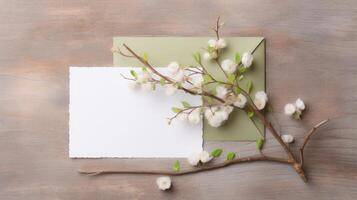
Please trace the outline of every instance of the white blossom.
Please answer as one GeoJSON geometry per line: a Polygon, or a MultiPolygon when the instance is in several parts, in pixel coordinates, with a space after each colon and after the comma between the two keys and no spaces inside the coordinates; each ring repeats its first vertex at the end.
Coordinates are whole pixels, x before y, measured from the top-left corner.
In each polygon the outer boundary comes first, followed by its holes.
{"type": "Polygon", "coordinates": [[[177,90],[178,88],[172,84],[168,84],[166,85],[165,86],[165,93],[166,95],[170,95],[174,94],[177,90]]]}
{"type": "Polygon", "coordinates": [[[169,77],[178,82],[180,82],[184,81],[185,77],[184,70],[181,68],[180,67],[178,63],[176,62],[172,62],[166,67],[168,68],[169,76],[169,77]]]}
{"type": "Polygon", "coordinates": [[[202,163],[206,163],[212,160],[212,158],[214,157],[210,156],[209,152],[205,151],[202,151],[200,154],[200,160],[202,163]]]}
{"type": "Polygon", "coordinates": [[[225,48],[226,47],[226,43],[224,39],[220,38],[216,43],[217,48],[220,49],[225,48]]]}
{"type": "Polygon", "coordinates": [[[264,109],[268,100],[267,94],[263,91],[258,91],[255,95],[254,103],[256,107],[260,110],[264,109]]]}
{"type": "Polygon", "coordinates": [[[305,105],[303,101],[299,98],[298,98],[295,103],[297,110],[302,111],[305,109],[305,105]]]}
{"type": "Polygon", "coordinates": [[[255,94],[255,98],[258,99],[262,99],[266,101],[267,102],[268,101],[268,97],[266,93],[263,91],[259,91],[255,94]]]}
{"type": "Polygon", "coordinates": [[[207,60],[211,59],[210,54],[211,53],[206,52],[203,54],[203,58],[206,60],[207,60]]]}
{"type": "Polygon", "coordinates": [[[205,111],[205,116],[207,119],[209,124],[213,127],[218,127],[222,125],[228,118],[230,113],[233,111],[233,107],[231,106],[216,106],[208,108],[205,111]]]}
{"type": "Polygon", "coordinates": [[[223,60],[221,64],[223,70],[227,73],[231,74],[235,72],[237,68],[236,64],[231,60],[229,59],[225,59],[227,60],[223,60]]]}
{"type": "Polygon", "coordinates": [[[188,116],[188,121],[192,124],[197,124],[201,121],[202,117],[201,119],[201,114],[200,109],[197,108],[193,110],[188,116]]]}
{"type": "Polygon", "coordinates": [[[263,99],[258,98],[259,99],[255,98],[257,99],[254,99],[254,103],[257,108],[259,109],[257,110],[263,110],[264,109],[266,105],[266,101],[263,99]]]}
{"type": "Polygon", "coordinates": [[[226,47],[226,43],[224,39],[220,38],[219,40],[214,39],[210,39],[208,42],[208,46],[217,50],[217,49],[221,49],[226,47]]]}
{"type": "Polygon", "coordinates": [[[129,88],[135,90],[133,89],[138,89],[140,85],[137,81],[130,81],[128,84],[128,86],[129,88]]]}
{"type": "Polygon", "coordinates": [[[180,67],[178,63],[176,62],[171,62],[167,67],[169,73],[172,74],[176,74],[180,69],[180,67]]]}
{"type": "Polygon", "coordinates": [[[219,56],[218,55],[216,51],[211,51],[213,52],[206,52],[203,54],[203,58],[206,60],[215,59],[219,56]]]}
{"type": "Polygon", "coordinates": [[[146,72],[142,72],[144,73],[138,74],[137,78],[137,82],[140,83],[145,83],[151,79],[151,77],[150,73],[146,72]]]}
{"type": "Polygon", "coordinates": [[[193,166],[197,166],[199,164],[200,160],[200,153],[194,153],[192,154],[187,158],[190,165],[193,166]]]}
{"type": "Polygon", "coordinates": [[[247,52],[243,53],[243,55],[241,61],[243,65],[245,68],[249,68],[252,64],[253,60],[253,55],[251,53],[247,52]]]}
{"type": "Polygon", "coordinates": [[[286,143],[292,143],[294,141],[294,137],[291,135],[282,135],[281,137],[285,144],[286,143]]]}
{"type": "Polygon", "coordinates": [[[208,41],[208,46],[212,48],[215,48],[216,50],[216,45],[217,43],[215,39],[211,39],[209,40],[208,41]]]}
{"type": "Polygon", "coordinates": [[[157,177],[156,183],[159,189],[162,190],[167,190],[171,188],[171,178],[167,176],[163,176],[158,178],[157,177]]]}
{"type": "Polygon", "coordinates": [[[154,86],[155,87],[153,83],[149,82],[141,84],[142,89],[145,91],[150,91],[154,90],[154,86]]]}
{"type": "Polygon", "coordinates": [[[228,90],[223,86],[217,86],[216,89],[216,96],[223,99],[225,98],[228,92],[228,90]]]}
{"type": "Polygon", "coordinates": [[[289,103],[285,105],[284,110],[285,114],[289,116],[292,116],[297,110],[296,106],[293,104],[289,103]]]}
{"type": "Polygon", "coordinates": [[[243,95],[242,94],[238,94],[236,99],[234,103],[234,105],[240,108],[244,108],[247,102],[247,98],[243,95]]]}
{"type": "Polygon", "coordinates": [[[193,86],[197,88],[201,88],[204,81],[203,76],[198,76],[197,78],[196,76],[193,80],[193,86]]]}
{"type": "Polygon", "coordinates": [[[187,121],[188,119],[188,114],[184,112],[180,112],[182,113],[178,114],[177,119],[181,121],[187,121]]]}

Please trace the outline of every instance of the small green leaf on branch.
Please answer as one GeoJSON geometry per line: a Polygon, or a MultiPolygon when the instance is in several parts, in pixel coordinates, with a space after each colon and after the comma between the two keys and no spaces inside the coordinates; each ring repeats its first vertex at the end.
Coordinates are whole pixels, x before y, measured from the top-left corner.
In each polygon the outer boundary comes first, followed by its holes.
{"type": "Polygon", "coordinates": [[[219,157],[221,155],[222,151],[222,149],[216,148],[218,149],[214,149],[211,153],[211,156],[214,157],[219,157]]]}
{"type": "Polygon", "coordinates": [[[228,80],[232,83],[233,83],[235,79],[235,75],[233,74],[229,74],[228,76],[228,80]]]}
{"type": "Polygon", "coordinates": [[[193,54],[193,56],[194,60],[198,63],[201,63],[201,56],[199,52],[197,52],[193,54]]]}
{"type": "Polygon", "coordinates": [[[240,75],[238,79],[238,81],[241,81],[244,77],[244,75],[240,75]]]}
{"type": "Polygon", "coordinates": [[[172,107],[172,111],[175,113],[178,113],[182,110],[176,107],[172,107]]]}
{"type": "Polygon", "coordinates": [[[143,59],[147,62],[149,58],[148,55],[148,53],[146,52],[144,52],[143,57],[143,59]]]}
{"type": "Polygon", "coordinates": [[[212,81],[212,79],[210,75],[205,74],[203,77],[204,83],[208,83],[208,82],[212,81]]]}
{"type": "Polygon", "coordinates": [[[247,68],[243,67],[240,67],[242,68],[239,68],[239,72],[242,74],[246,72],[247,68]]]}
{"type": "Polygon", "coordinates": [[[191,106],[187,101],[183,101],[181,102],[184,108],[190,108],[191,106]]]}
{"type": "Polygon", "coordinates": [[[130,70],[130,74],[135,78],[137,78],[137,74],[134,70],[130,70]]]}
{"type": "Polygon", "coordinates": [[[237,155],[233,152],[229,152],[226,157],[226,160],[229,161],[233,160],[236,156],[237,155]]]}
{"type": "Polygon", "coordinates": [[[252,90],[253,86],[253,84],[251,80],[248,80],[247,85],[247,92],[250,94],[252,90]]]}
{"type": "Polygon", "coordinates": [[[160,80],[160,85],[163,86],[166,84],[166,80],[162,78],[160,80]]]}
{"type": "Polygon", "coordinates": [[[256,141],[256,146],[259,151],[263,148],[264,143],[264,139],[261,139],[261,138],[256,141]]]}
{"type": "Polygon", "coordinates": [[[252,118],[254,116],[254,112],[252,111],[248,111],[247,114],[249,118],[252,118]]]}
{"type": "Polygon", "coordinates": [[[176,160],[172,167],[172,170],[176,172],[179,172],[180,170],[180,164],[179,160],[176,160]]]}
{"type": "Polygon", "coordinates": [[[240,63],[241,57],[240,59],[240,54],[237,52],[235,55],[235,63],[238,64],[240,63]]]}
{"type": "Polygon", "coordinates": [[[241,88],[238,86],[236,86],[235,89],[236,94],[240,94],[241,92],[241,88]]]}

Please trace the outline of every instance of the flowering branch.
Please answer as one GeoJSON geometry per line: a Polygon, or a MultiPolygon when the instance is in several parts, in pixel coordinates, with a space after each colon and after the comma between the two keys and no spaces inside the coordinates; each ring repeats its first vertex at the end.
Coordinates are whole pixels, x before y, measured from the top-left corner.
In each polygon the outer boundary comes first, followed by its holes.
{"type": "MultiPolygon", "coordinates": [[[[181,66],[176,62],[171,62],[168,66],[169,75],[165,75],[156,70],[154,66],[149,63],[147,55],[141,56],[124,43],[123,46],[129,53],[123,53],[118,47],[111,50],[118,53],[123,56],[134,58],[144,64],[143,72],[139,77],[134,70],[130,72],[133,78],[123,77],[126,79],[132,81],[140,85],[144,88],[154,89],[155,84],[159,84],[166,87],[167,94],[172,94],[177,90],[181,90],[192,95],[198,95],[205,97],[203,105],[195,106],[191,106],[187,101],[181,101],[183,108],[173,107],[174,116],[168,119],[169,124],[173,120],[177,118],[186,120],[193,124],[197,124],[202,120],[201,115],[205,116],[209,124],[213,127],[218,127],[224,124],[228,119],[230,114],[235,108],[246,112],[249,118],[255,123],[252,118],[256,116],[260,121],[266,127],[286,153],[287,158],[282,158],[266,156],[262,152],[264,140],[259,138],[256,142],[257,148],[260,151],[261,155],[237,158],[234,152],[228,152],[225,162],[207,165],[212,159],[221,155],[222,149],[216,149],[210,153],[204,151],[194,154],[188,158],[188,162],[196,168],[180,171],[180,164],[177,160],[173,167],[173,171],[159,171],[147,170],[143,171],[121,170],[100,171],[80,170],[80,173],[91,175],[96,175],[110,173],[149,174],[157,174],[174,176],[183,175],[216,169],[235,164],[257,161],[266,161],[277,162],[291,165],[302,179],[306,182],[307,178],[303,169],[304,156],[303,152],[306,145],[315,131],[321,126],[328,122],[328,120],[324,120],[313,127],[306,137],[303,144],[300,148],[300,158],[294,154],[292,150],[287,145],[295,139],[290,135],[282,135],[278,133],[264,113],[268,98],[267,94],[263,91],[259,91],[255,94],[254,99],[250,96],[253,84],[249,79],[247,82],[247,90],[243,89],[240,82],[249,69],[253,62],[253,54],[259,45],[250,52],[244,52],[241,58],[240,53],[235,54],[234,60],[226,59],[221,62],[219,60],[219,54],[227,45],[224,39],[220,37],[219,32],[220,28],[223,24],[218,16],[216,25],[213,29],[216,35],[216,39],[209,39],[206,51],[203,55],[203,59],[213,60],[225,75],[226,81],[217,80],[207,69],[202,62],[200,52],[192,55],[198,66],[181,66]],[[210,84],[215,84],[215,92],[209,91],[204,87],[210,84]],[[155,79],[152,75],[159,76],[160,80],[155,79]]],[[[305,106],[304,102],[298,98],[294,104],[290,103],[285,106],[285,114],[291,116],[295,119],[300,119],[305,106]]],[[[157,180],[160,189],[167,190],[171,183],[170,179],[166,177],[162,177],[157,180]]]]}

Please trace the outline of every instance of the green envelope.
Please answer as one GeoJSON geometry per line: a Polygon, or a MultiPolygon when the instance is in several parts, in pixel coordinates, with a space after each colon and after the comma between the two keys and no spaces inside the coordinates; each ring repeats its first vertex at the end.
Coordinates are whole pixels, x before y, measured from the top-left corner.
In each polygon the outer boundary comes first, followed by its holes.
{"type": "MultiPolygon", "coordinates": [[[[209,37],[114,37],[113,42],[115,46],[126,52],[122,45],[124,43],[142,56],[146,52],[149,56],[149,60],[152,65],[156,67],[166,67],[170,62],[175,61],[183,65],[193,65],[195,62],[192,57],[193,53],[198,51],[203,53],[209,39],[209,37]]],[[[253,81],[253,88],[251,94],[253,98],[256,91],[265,90],[265,41],[263,37],[225,37],[228,46],[222,52],[220,58],[221,61],[228,58],[234,60],[235,53],[239,52],[241,56],[245,52],[253,52],[254,59],[253,64],[245,74],[241,85],[244,89],[247,79],[253,81]]],[[[261,138],[264,138],[265,134],[264,126],[255,117],[249,118],[245,112],[236,109],[230,116],[229,120],[225,124],[218,128],[214,128],[208,125],[205,119],[203,126],[204,140],[209,141],[254,141],[261,138]]],[[[132,58],[127,58],[115,53],[113,56],[113,62],[114,66],[124,66],[128,67],[133,66],[143,66],[140,62],[132,58]]],[[[223,73],[214,62],[204,60],[203,63],[212,74],[219,80],[226,80],[223,73]]]]}

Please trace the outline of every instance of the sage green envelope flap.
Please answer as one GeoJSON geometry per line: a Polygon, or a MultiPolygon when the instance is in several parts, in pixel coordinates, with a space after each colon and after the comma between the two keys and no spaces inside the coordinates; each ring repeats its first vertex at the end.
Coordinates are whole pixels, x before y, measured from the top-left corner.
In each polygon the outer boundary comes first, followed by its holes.
{"type": "MultiPolygon", "coordinates": [[[[183,65],[194,65],[195,63],[192,57],[193,53],[198,51],[203,53],[209,39],[209,37],[114,37],[114,46],[119,48],[125,52],[125,50],[122,45],[124,43],[140,55],[147,53],[151,64],[156,67],[166,67],[170,62],[175,61],[183,65]]],[[[240,87],[245,88],[247,80],[251,80],[253,84],[251,95],[253,98],[256,91],[265,90],[265,42],[263,37],[225,37],[227,47],[222,50],[220,57],[221,61],[228,58],[234,60],[235,53],[239,52],[241,56],[245,52],[253,52],[254,59],[253,64],[245,74],[240,87]]],[[[264,137],[264,126],[255,117],[249,118],[245,112],[237,109],[230,115],[228,122],[218,128],[214,128],[208,125],[205,119],[203,126],[204,139],[208,141],[210,140],[233,141],[252,141],[264,137]]],[[[114,66],[132,66],[139,67],[143,65],[140,62],[132,58],[127,58],[115,53],[113,57],[114,66]]],[[[225,76],[215,62],[202,60],[207,69],[219,80],[225,80],[225,76]]]]}

